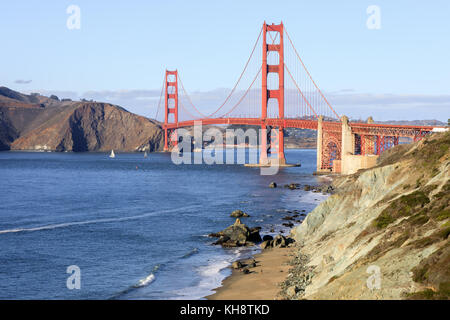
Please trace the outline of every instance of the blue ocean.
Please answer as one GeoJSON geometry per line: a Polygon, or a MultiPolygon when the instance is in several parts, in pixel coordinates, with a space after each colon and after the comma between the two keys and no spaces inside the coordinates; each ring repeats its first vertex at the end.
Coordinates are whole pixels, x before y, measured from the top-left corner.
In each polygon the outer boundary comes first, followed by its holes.
{"type": "Polygon", "coordinates": [[[261,235],[270,234],[270,230],[289,232],[281,223],[288,210],[311,210],[326,196],[301,190],[291,190],[281,187],[274,189],[268,187],[273,180],[280,186],[288,183],[319,184],[324,178],[313,176],[316,160],[316,150],[290,149],[285,152],[289,163],[302,163],[301,167],[283,168],[274,176],[260,175],[260,170],[239,165],[177,165],[172,163],[170,154],[152,153],[145,159],[142,153],[117,153],[113,160],[103,153],[0,152],[0,299],[201,299],[213,292],[230,273],[228,266],[235,260],[258,252],[258,248],[224,248],[212,245],[215,239],[207,237],[209,233],[220,231],[233,223],[234,219],[229,216],[233,210],[240,209],[251,215],[242,221],[250,227],[261,226],[261,235]],[[67,280],[72,274],[66,272],[69,266],[77,266],[80,271],[80,289],[68,289],[67,280]]]}

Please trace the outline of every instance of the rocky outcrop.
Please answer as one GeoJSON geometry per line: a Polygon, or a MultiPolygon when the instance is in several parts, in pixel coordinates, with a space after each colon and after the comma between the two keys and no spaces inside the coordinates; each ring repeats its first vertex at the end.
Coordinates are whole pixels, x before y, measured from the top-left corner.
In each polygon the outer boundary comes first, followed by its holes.
{"type": "Polygon", "coordinates": [[[230,215],[230,217],[238,218],[245,217],[250,217],[250,215],[246,213],[241,210],[234,210],[230,215]]]}
{"type": "Polygon", "coordinates": [[[404,299],[411,298],[448,299],[450,295],[450,248],[449,243],[450,219],[450,133],[441,133],[411,145],[401,145],[384,152],[377,167],[360,171],[356,174],[339,178],[334,183],[338,191],[308,214],[303,223],[292,231],[299,247],[296,261],[292,262],[293,270],[284,284],[284,296],[291,299],[404,299]]]}
{"type": "Polygon", "coordinates": [[[120,107],[106,103],[62,101],[37,95],[24,95],[0,86],[0,150],[34,150],[83,152],[88,151],[108,151],[112,149],[119,151],[133,152],[138,151],[154,151],[161,150],[163,145],[163,132],[159,123],[138,115],[131,113],[120,107]]]}
{"type": "Polygon", "coordinates": [[[254,228],[250,228],[241,222],[239,218],[237,218],[234,224],[221,231],[217,233],[210,234],[209,236],[220,238],[213,244],[220,245],[227,247],[250,246],[256,243],[261,241],[261,237],[259,233],[261,228],[258,227],[254,228]]]}
{"type": "Polygon", "coordinates": [[[267,235],[263,237],[263,241],[260,246],[262,250],[263,249],[276,248],[281,248],[290,247],[295,243],[294,239],[290,237],[286,237],[282,235],[276,235],[275,237],[269,236],[268,237],[267,235]]]}

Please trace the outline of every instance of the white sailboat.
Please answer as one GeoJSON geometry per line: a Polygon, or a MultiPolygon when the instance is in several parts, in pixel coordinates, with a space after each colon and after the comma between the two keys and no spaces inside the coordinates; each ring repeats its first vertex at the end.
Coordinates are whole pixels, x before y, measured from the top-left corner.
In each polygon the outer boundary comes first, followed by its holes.
{"type": "Polygon", "coordinates": [[[144,157],[145,158],[147,158],[148,155],[146,151],[145,150],[144,157]]]}
{"type": "Polygon", "coordinates": [[[111,150],[111,154],[108,156],[111,158],[115,158],[115,155],[114,150],[111,150]]]}

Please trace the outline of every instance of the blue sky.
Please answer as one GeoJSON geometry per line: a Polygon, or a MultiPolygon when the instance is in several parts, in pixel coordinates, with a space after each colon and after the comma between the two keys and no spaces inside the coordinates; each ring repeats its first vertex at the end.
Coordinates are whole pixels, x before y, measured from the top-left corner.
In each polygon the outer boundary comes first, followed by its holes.
{"type": "MultiPolygon", "coordinates": [[[[151,116],[155,107],[153,102],[142,98],[142,94],[159,93],[165,68],[178,68],[188,91],[212,95],[218,88],[225,92],[233,86],[246,61],[264,20],[277,23],[283,21],[303,59],[322,90],[327,94],[339,113],[347,113],[354,117],[364,117],[370,114],[379,119],[409,119],[422,118],[446,120],[450,114],[450,59],[450,2],[446,0],[424,1],[349,0],[345,1],[169,1],[27,1],[17,0],[0,2],[0,35],[2,40],[0,84],[22,92],[56,93],[61,96],[94,98],[119,103],[131,111],[151,116]],[[73,3],[81,8],[81,30],[70,30],[66,27],[67,7],[73,3]],[[381,30],[369,30],[366,25],[368,17],[366,10],[369,5],[378,5],[381,10],[381,30]]],[[[217,94],[218,105],[222,96],[217,94]]]]}

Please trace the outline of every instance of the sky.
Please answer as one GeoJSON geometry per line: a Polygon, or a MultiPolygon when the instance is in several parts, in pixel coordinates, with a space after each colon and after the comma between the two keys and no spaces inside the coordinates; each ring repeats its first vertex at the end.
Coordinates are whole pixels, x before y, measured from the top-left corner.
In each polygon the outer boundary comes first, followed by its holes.
{"type": "Polygon", "coordinates": [[[207,108],[215,108],[231,89],[243,68],[264,21],[278,23],[283,22],[308,69],[337,112],[355,118],[364,118],[371,115],[377,120],[395,120],[434,119],[445,121],[450,117],[450,65],[449,61],[450,43],[450,0],[420,1],[404,0],[280,1],[251,0],[229,1],[155,1],[87,1],[83,0],[59,1],[30,1],[16,0],[0,2],[0,36],[2,40],[0,51],[0,84],[21,92],[37,92],[76,99],[85,98],[119,104],[133,112],[147,116],[154,116],[166,67],[179,71],[186,89],[201,106],[203,97],[209,97],[207,108]],[[80,9],[80,29],[69,29],[66,22],[74,13],[66,11],[73,4],[80,9]],[[379,6],[379,29],[370,29],[366,23],[373,15],[366,10],[372,5],[379,6]]]}

